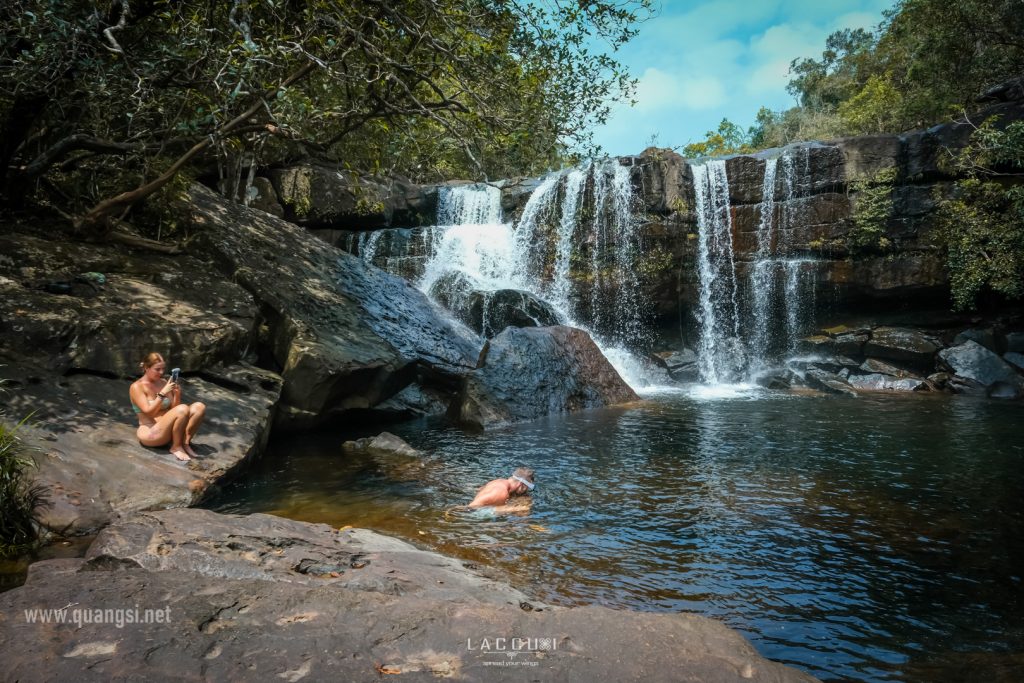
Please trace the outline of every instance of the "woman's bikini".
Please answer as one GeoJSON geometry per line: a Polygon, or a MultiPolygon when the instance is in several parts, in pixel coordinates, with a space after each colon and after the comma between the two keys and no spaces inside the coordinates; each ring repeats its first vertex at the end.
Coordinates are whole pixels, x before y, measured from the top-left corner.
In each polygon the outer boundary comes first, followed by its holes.
{"type": "MultiPolygon", "coordinates": [[[[165,411],[169,409],[171,405],[171,397],[164,397],[161,402],[162,407],[165,411]]],[[[152,424],[147,425],[140,423],[139,428],[144,427],[152,431],[152,428],[156,427],[156,421],[154,420],[152,424]]],[[[131,405],[134,413],[139,414],[143,412],[132,400],[131,405]]]]}

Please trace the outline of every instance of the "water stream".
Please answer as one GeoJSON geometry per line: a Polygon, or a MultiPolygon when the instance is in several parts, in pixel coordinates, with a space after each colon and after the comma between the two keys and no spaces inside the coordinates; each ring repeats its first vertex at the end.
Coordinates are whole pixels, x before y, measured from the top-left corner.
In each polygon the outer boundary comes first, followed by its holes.
{"type": "Polygon", "coordinates": [[[376,529],[503,572],[513,584],[541,600],[564,605],[598,605],[641,610],[694,612],[717,618],[744,633],[764,656],[799,667],[825,680],[889,681],[1018,680],[1024,649],[1024,476],[1020,405],[952,396],[876,396],[849,400],[762,392],[739,398],[712,399],[702,392],[652,394],[642,405],[551,418],[483,434],[468,434],[422,421],[390,428],[425,452],[426,469],[415,459],[348,457],[340,451],[341,434],[293,436],[275,443],[246,479],[230,487],[214,507],[223,512],[268,512],[302,520],[376,529]],[[476,487],[522,463],[538,470],[538,487],[529,517],[482,518],[448,514],[449,507],[469,501],[476,487]]]}
{"type": "MultiPolygon", "coordinates": [[[[831,681],[1019,680],[1024,666],[1024,444],[1020,405],[958,396],[867,396],[851,399],[770,392],[751,384],[758,374],[786,360],[813,321],[816,261],[795,251],[793,233],[801,225],[800,200],[811,186],[807,151],[797,148],[765,161],[755,249],[745,254],[735,248],[727,164],[716,160],[693,166],[697,228],[695,259],[699,284],[697,349],[702,383],[672,390],[648,389],[639,405],[548,418],[483,434],[469,434],[424,420],[391,428],[425,453],[422,459],[341,455],[340,440],[372,434],[311,434],[274,442],[252,475],[228,488],[213,506],[224,512],[269,512],[301,520],[371,528],[501,570],[515,586],[549,603],[705,614],[744,632],[762,654],[831,681]],[[479,485],[524,463],[538,470],[538,490],[526,517],[484,517],[453,514],[451,507],[468,502],[479,485]]],[[[636,264],[643,251],[628,167],[605,161],[549,175],[538,184],[515,224],[503,219],[499,189],[485,185],[448,188],[441,193],[438,225],[415,233],[422,256],[418,285],[426,291],[455,270],[484,290],[523,288],[555,305],[566,322],[588,328],[625,379],[637,386],[649,371],[628,349],[647,333],[636,264]]],[[[381,262],[376,243],[366,236],[362,257],[381,262]]]]}

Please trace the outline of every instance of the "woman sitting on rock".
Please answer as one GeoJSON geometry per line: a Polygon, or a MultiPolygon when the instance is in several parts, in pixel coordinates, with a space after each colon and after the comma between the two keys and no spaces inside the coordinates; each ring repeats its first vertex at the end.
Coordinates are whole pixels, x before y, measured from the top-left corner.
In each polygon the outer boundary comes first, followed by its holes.
{"type": "Polygon", "coordinates": [[[186,405],[181,402],[181,391],[178,383],[163,378],[167,364],[159,353],[150,353],[140,365],[144,375],[130,386],[130,398],[134,412],[139,416],[137,435],[142,446],[157,447],[170,443],[170,451],[179,461],[187,461],[198,455],[191,449],[191,442],[205,415],[205,404],[198,402],[186,405]]]}

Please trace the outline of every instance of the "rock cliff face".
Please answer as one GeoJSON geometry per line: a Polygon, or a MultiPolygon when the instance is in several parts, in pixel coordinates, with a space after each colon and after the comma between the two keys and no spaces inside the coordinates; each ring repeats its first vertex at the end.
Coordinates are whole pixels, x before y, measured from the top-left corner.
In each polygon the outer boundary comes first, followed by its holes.
{"type": "Polygon", "coordinates": [[[268,214],[226,202],[208,189],[195,187],[189,204],[197,245],[257,299],[267,329],[262,343],[280,367],[284,385],[277,425],[296,430],[324,422],[347,411],[373,408],[414,383],[436,388],[452,385],[475,365],[480,340],[406,281],[377,269],[306,234],[302,228],[268,214]]]}
{"type": "MultiPolygon", "coordinates": [[[[775,258],[798,260],[818,295],[816,307],[838,316],[853,310],[903,309],[913,307],[949,308],[949,287],[944,255],[936,238],[938,202],[952,193],[956,179],[943,162],[965,145],[978,122],[997,115],[1003,125],[1024,117],[1024,100],[999,102],[967,120],[901,134],[865,136],[820,143],[803,143],[725,159],[731,232],[737,278],[747,281],[760,247],[758,231],[766,221],[771,225],[770,248],[775,258]],[[766,170],[776,175],[767,195],[764,189],[766,170]],[[873,225],[865,229],[865,215],[873,225]]],[[[640,259],[634,265],[642,300],[649,303],[649,319],[662,329],[694,328],[699,297],[697,200],[694,182],[695,163],[667,150],[651,149],[637,156],[619,158],[618,163],[629,168],[636,195],[640,259]]],[[[433,228],[392,221],[352,220],[332,222],[322,236],[386,269],[410,278],[417,278],[430,251],[433,228]],[[392,229],[369,231],[384,224],[392,229]]],[[[573,299],[584,304],[592,300],[597,275],[589,269],[589,245],[595,238],[574,234],[580,253],[573,266],[573,299]]],[[[502,205],[507,221],[519,216],[540,179],[502,183],[502,205]]],[[[437,187],[422,189],[421,195],[436,197],[437,187]]],[[[585,192],[594,192],[592,176],[585,192]]]]}

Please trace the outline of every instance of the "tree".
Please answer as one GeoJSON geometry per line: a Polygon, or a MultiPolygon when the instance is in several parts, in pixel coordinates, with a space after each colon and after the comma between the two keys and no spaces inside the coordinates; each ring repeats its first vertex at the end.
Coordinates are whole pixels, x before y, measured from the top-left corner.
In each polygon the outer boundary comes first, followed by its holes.
{"type": "Polygon", "coordinates": [[[1014,299],[1024,296],[1024,183],[1024,120],[1000,128],[996,119],[989,119],[976,129],[968,146],[949,161],[952,168],[968,178],[957,183],[955,197],[940,203],[940,238],[947,251],[954,307],[961,310],[974,308],[979,294],[986,289],[1014,299]]]}
{"type": "Polygon", "coordinates": [[[710,157],[749,152],[754,150],[749,143],[748,135],[737,125],[727,119],[723,118],[717,129],[713,131],[708,131],[704,140],[686,145],[683,150],[684,156],[689,158],[710,157]]]}
{"type": "Polygon", "coordinates": [[[793,59],[789,72],[794,75],[786,89],[798,99],[802,107],[815,111],[832,111],[858,91],[866,77],[863,72],[876,44],[876,36],[871,32],[859,28],[842,30],[832,33],[826,40],[826,47],[819,61],[812,58],[793,59]]]}
{"type": "Polygon", "coordinates": [[[636,33],[635,24],[650,13],[650,0],[544,4],[521,0],[234,0],[225,3],[194,0],[14,0],[8,5],[0,57],[0,121],[6,134],[0,148],[4,171],[2,193],[9,203],[25,198],[46,202],[75,217],[79,226],[103,231],[137,203],[168,187],[184,173],[215,173],[223,193],[239,198],[255,166],[312,157],[345,163],[357,172],[402,172],[418,179],[456,174],[482,178],[511,171],[528,172],[547,167],[572,148],[587,147],[591,125],[606,118],[610,101],[630,91],[633,82],[617,62],[606,54],[591,54],[591,45],[603,42],[612,52],[636,33]]]}

